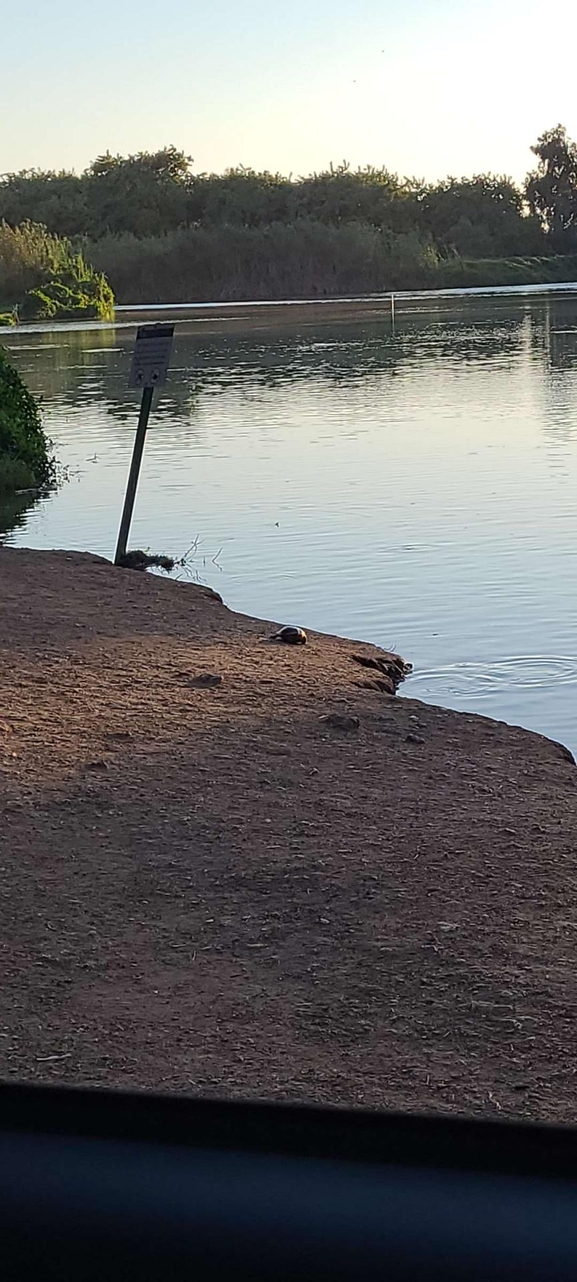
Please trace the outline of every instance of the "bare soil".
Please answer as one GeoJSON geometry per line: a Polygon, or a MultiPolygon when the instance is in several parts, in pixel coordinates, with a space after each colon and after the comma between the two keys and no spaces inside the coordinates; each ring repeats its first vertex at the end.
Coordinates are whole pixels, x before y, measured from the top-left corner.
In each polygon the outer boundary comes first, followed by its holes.
{"type": "Polygon", "coordinates": [[[232,1096],[277,1098],[576,1121],[577,779],[568,751],[539,736],[489,720],[430,707],[377,689],[352,655],[375,657],[374,647],[311,633],[306,647],[267,644],[275,625],[231,613],[206,589],[117,568],[89,555],[0,550],[0,957],[1,963],[0,1074],[7,1078],[232,1096]]]}

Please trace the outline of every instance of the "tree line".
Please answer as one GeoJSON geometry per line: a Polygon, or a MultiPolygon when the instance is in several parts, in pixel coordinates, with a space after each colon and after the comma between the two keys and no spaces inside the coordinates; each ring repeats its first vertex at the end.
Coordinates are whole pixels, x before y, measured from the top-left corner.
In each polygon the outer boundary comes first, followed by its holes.
{"type": "Polygon", "coordinates": [[[83,173],[26,171],[0,177],[0,223],[5,229],[26,228],[27,244],[37,240],[39,229],[63,239],[108,278],[119,302],[140,302],[299,297],[447,285],[526,283],[573,278],[577,245],[577,147],[561,124],[546,132],[533,145],[537,165],[521,185],[504,176],[486,174],[427,183],[400,177],[384,168],[351,169],[346,163],[300,178],[236,167],[220,174],[195,173],[192,160],[174,146],[126,157],[107,154],[96,159],[83,173]]]}
{"type": "Polygon", "coordinates": [[[96,159],[83,173],[30,171],[6,174],[0,180],[0,219],[14,226],[26,221],[42,224],[58,235],[96,240],[106,236],[129,234],[139,238],[163,235],[185,227],[217,228],[226,227],[261,228],[307,220],[335,226],[359,223],[396,234],[415,233],[434,244],[442,254],[456,253],[468,259],[577,251],[577,148],[561,125],[544,133],[532,148],[538,164],[521,187],[506,177],[484,174],[466,178],[449,178],[433,184],[402,178],[384,168],[352,169],[345,163],[307,177],[295,178],[243,168],[229,169],[223,174],[195,174],[190,158],[173,146],[126,157],[107,154],[96,159]]]}

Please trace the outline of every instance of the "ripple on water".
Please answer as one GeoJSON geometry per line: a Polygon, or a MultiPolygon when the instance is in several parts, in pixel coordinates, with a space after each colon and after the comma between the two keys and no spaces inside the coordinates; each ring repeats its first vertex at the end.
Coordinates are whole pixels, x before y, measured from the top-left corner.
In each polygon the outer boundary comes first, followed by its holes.
{"type": "Polygon", "coordinates": [[[561,656],[512,656],[491,663],[465,662],[414,672],[405,683],[406,694],[441,700],[445,697],[467,700],[490,697],[504,687],[523,689],[546,689],[562,685],[577,684],[577,657],[561,656]]]}

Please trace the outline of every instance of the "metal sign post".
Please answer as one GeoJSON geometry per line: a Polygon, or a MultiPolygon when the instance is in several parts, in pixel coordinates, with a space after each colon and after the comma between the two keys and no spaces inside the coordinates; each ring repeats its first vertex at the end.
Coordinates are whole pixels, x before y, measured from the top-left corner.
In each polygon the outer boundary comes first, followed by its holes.
{"type": "Polygon", "coordinates": [[[168,369],[174,332],[174,324],[158,324],[138,327],[129,381],[129,387],[142,387],[142,399],[115,556],[114,562],[117,566],[125,556],[139,477],[147,428],[152,406],[154,389],[165,385],[168,369]]]}

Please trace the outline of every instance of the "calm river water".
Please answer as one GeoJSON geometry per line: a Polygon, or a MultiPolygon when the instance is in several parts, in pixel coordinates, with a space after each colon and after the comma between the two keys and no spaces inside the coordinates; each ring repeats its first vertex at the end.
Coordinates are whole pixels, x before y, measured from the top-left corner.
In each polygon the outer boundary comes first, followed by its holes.
{"type": "MultiPolygon", "coordinates": [[[[178,322],[171,379],[151,422],[130,545],[182,556],[198,540],[189,566],[238,610],[396,647],[416,665],[405,694],[519,723],[577,746],[577,294],[553,293],[420,299],[398,302],[394,332],[387,311],[369,321],[337,323],[298,318],[291,327],[250,330],[243,322],[224,336],[203,323],[178,322]]],[[[137,396],[125,387],[134,330],[125,317],[118,327],[12,332],[3,338],[32,389],[43,396],[46,426],[70,478],[54,497],[0,513],[6,543],[44,548],[78,548],[112,556],[135,428],[137,396]]]]}

